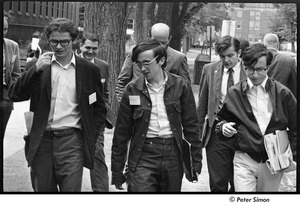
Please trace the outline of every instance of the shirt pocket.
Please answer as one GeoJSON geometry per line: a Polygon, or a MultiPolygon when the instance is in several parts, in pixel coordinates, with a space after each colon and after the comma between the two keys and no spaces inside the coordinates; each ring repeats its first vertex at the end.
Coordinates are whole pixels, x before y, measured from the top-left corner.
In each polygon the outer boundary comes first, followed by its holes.
{"type": "Polygon", "coordinates": [[[173,103],[173,104],[175,112],[175,115],[179,123],[181,123],[181,105],[179,100],[178,100],[173,103]]]}
{"type": "Polygon", "coordinates": [[[136,108],[133,113],[133,119],[136,120],[142,117],[144,112],[144,109],[139,107],[140,108],[136,108]]]}

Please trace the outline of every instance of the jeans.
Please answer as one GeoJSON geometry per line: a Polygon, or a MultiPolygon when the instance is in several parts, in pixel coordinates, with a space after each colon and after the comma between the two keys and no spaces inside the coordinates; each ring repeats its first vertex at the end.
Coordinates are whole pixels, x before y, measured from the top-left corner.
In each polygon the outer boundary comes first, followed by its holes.
{"type": "Polygon", "coordinates": [[[90,171],[91,184],[93,192],[107,192],[109,191],[109,187],[108,170],[105,162],[104,145],[104,133],[105,132],[101,131],[98,137],[95,145],[96,149],[95,150],[94,169],[90,171]]]}
{"type": "Polygon", "coordinates": [[[174,138],[146,138],[146,140],[135,170],[133,171],[129,168],[127,181],[128,187],[128,192],[180,192],[182,183],[183,171],[183,167],[182,160],[180,156],[180,152],[177,146],[174,138]]]}
{"type": "Polygon", "coordinates": [[[45,132],[43,136],[38,150],[35,156],[33,163],[31,167],[31,179],[33,188],[35,192],[80,192],[82,184],[83,164],[84,160],[83,141],[82,133],[79,129],[78,131],[67,135],[61,136],[57,136],[49,132],[45,132]]]}

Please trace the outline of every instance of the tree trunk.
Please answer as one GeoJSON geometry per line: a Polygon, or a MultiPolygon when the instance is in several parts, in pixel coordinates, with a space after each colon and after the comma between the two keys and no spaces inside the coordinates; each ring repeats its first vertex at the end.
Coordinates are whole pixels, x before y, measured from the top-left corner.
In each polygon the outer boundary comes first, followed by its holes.
{"type": "Polygon", "coordinates": [[[117,114],[118,107],[118,103],[116,99],[115,91],[115,87],[119,73],[125,58],[125,51],[126,33],[128,14],[127,10],[128,8],[128,2],[84,2],[85,10],[84,14],[85,22],[85,30],[92,33],[96,33],[99,37],[100,43],[100,48],[98,57],[108,62],[110,68],[109,79],[108,85],[110,93],[109,98],[109,102],[113,111],[117,114]]]}
{"type": "Polygon", "coordinates": [[[149,31],[154,22],[154,18],[155,2],[137,2],[136,7],[136,25],[134,34],[135,40],[136,44],[137,43],[147,38],[148,37],[149,39],[149,31]]]}
{"type": "Polygon", "coordinates": [[[172,38],[170,42],[170,46],[175,49],[179,51],[181,50],[181,41],[184,34],[184,23],[183,21],[187,11],[189,4],[189,2],[185,2],[181,4],[183,4],[181,10],[180,9],[180,2],[175,2],[173,3],[172,16],[172,21],[171,32],[172,38]]]}
{"type": "Polygon", "coordinates": [[[171,17],[172,13],[173,2],[157,2],[158,8],[156,19],[156,23],[164,23],[171,27],[172,21],[171,23],[172,19],[171,17]]]}

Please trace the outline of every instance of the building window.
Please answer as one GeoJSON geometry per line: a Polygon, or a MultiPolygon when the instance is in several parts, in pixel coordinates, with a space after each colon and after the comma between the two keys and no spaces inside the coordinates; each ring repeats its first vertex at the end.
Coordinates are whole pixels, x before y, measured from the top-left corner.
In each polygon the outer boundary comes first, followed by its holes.
{"type": "Polygon", "coordinates": [[[249,21],[249,30],[253,30],[254,28],[254,21],[249,21]]]}
{"type": "Polygon", "coordinates": [[[250,17],[254,17],[255,15],[255,11],[250,11],[250,17]]]}
{"type": "Polygon", "coordinates": [[[22,2],[18,1],[17,6],[17,11],[20,12],[21,12],[21,8],[23,8],[21,6],[22,2]]]}
{"type": "Polygon", "coordinates": [[[260,35],[255,35],[255,37],[254,41],[256,42],[260,42],[259,39],[260,41],[259,36],[260,35]]]}
{"type": "Polygon", "coordinates": [[[261,22],[257,21],[255,23],[255,30],[260,30],[260,23],[261,22]]]}
{"type": "Polygon", "coordinates": [[[260,18],[260,13],[261,15],[260,11],[256,11],[255,14],[256,21],[257,20],[261,19],[260,18]]]}
{"type": "Polygon", "coordinates": [[[39,15],[42,15],[43,3],[44,2],[40,1],[40,10],[39,15]]]}
{"type": "Polygon", "coordinates": [[[27,1],[26,0],[25,5],[26,13],[29,13],[29,3],[31,2],[27,1]]]}
{"type": "Polygon", "coordinates": [[[134,29],[134,20],[132,19],[128,19],[127,24],[127,29],[134,29]]]}
{"type": "Polygon", "coordinates": [[[46,2],[45,9],[45,16],[49,16],[49,2],[46,2]]]}
{"type": "Polygon", "coordinates": [[[253,34],[249,34],[248,36],[248,40],[249,42],[253,42],[253,36],[254,38],[253,34]]]}
{"type": "Polygon", "coordinates": [[[36,14],[36,2],[33,2],[33,14],[36,14]]]}
{"type": "Polygon", "coordinates": [[[242,29],[242,20],[237,20],[236,28],[238,29],[242,29]]]}
{"type": "Polygon", "coordinates": [[[52,9],[51,7],[52,11],[52,17],[54,17],[55,18],[57,13],[55,9],[55,5],[54,7],[55,2],[52,2],[52,9]]]}
{"type": "Polygon", "coordinates": [[[236,38],[241,38],[241,33],[236,32],[238,33],[236,33],[236,38]]]}
{"type": "Polygon", "coordinates": [[[242,11],[237,11],[237,17],[242,17],[242,11]]]}
{"type": "Polygon", "coordinates": [[[11,10],[12,12],[13,8],[13,1],[9,1],[9,10],[11,10]]]}

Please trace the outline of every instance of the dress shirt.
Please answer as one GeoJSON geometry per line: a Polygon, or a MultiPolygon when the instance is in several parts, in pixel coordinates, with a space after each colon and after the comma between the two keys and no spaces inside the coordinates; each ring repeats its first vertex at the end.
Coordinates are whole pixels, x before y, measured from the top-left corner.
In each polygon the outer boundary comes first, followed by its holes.
{"type": "Polygon", "coordinates": [[[249,88],[246,93],[252,108],[253,113],[257,121],[259,127],[262,133],[263,136],[270,121],[273,110],[269,94],[268,93],[265,88],[266,83],[268,78],[268,76],[267,75],[264,81],[263,81],[261,85],[255,86],[253,84],[249,78],[247,78],[247,81],[249,88]]]}
{"type": "Polygon", "coordinates": [[[146,85],[148,89],[152,104],[151,114],[149,124],[147,135],[147,138],[153,138],[158,137],[165,138],[173,136],[171,129],[164,102],[164,96],[165,84],[166,84],[168,77],[166,73],[165,75],[165,79],[163,85],[159,88],[154,88],[145,78],[146,85]]]}
{"type": "MultiPolygon", "coordinates": [[[[221,108],[223,104],[223,102],[227,93],[227,84],[229,75],[228,68],[224,67],[223,72],[222,78],[221,91],[220,104],[219,108],[221,108]]],[[[240,80],[240,75],[241,65],[240,61],[232,68],[233,70],[233,76],[234,84],[238,83],[240,80]]]]}
{"type": "Polygon", "coordinates": [[[77,101],[76,90],[75,57],[74,52],[70,63],[63,67],[56,59],[54,55],[52,56],[51,65],[51,106],[49,115],[48,120],[47,130],[55,130],[71,128],[77,128],[81,129],[80,115],[77,101]]]}

